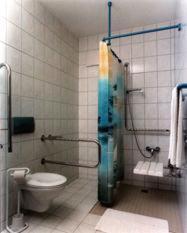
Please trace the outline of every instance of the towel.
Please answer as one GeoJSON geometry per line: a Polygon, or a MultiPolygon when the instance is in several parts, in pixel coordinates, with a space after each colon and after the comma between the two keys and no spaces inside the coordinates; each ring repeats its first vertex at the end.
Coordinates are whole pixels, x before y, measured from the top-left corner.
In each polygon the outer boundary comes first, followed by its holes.
{"type": "Polygon", "coordinates": [[[175,87],[172,92],[171,111],[171,123],[170,138],[169,155],[168,159],[170,164],[179,168],[182,166],[185,161],[184,148],[183,128],[183,116],[182,97],[182,93],[180,90],[178,94],[178,89],[175,87]]]}

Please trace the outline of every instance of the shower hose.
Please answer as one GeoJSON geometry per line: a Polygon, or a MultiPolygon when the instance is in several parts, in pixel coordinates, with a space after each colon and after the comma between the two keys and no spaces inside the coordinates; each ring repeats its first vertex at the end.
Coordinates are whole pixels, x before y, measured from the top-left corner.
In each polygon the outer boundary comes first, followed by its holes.
{"type": "Polygon", "coordinates": [[[155,154],[152,154],[149,156],[144,153],[140,147],[138,140],[138,137],[136,133],[134,123],[132,111],[131,106],[129,99],[129,95],[127,95],[127,103],[129,107],[129,112],[132,125],[133,136],[134,134],[136,144],[139,151],[142,156],[147,159],[151,159],[154,155],[155,154]]]}

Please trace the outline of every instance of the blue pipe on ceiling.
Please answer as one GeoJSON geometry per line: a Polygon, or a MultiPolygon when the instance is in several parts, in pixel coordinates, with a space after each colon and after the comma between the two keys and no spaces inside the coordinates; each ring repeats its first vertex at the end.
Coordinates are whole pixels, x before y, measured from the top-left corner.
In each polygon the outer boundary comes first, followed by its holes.
{"type": "Polygon", "coordinates": [[[162,31],[174,29],[178,29],[178,31],[180,31],[182,30],[182,26],[184,26],[180,23],[175,25],[162,27],[158,28],[145,30],[134,32],[127,33],[125,34],[115,35],[111,35],[111,20],[112,14],[111,16],[112,1],[108,1],[108,36],[103,38],[103,41],[108,41],[108,45],[111,45],[111,40],[119,38],[129,37],[130,36],[134,36],[142,34],[157,32],[162,31]]]}

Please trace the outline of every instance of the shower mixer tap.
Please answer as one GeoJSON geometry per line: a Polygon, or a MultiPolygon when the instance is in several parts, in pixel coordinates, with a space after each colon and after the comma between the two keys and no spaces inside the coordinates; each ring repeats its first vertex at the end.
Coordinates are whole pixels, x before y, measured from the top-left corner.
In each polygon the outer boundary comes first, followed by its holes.
{"type": "Polygon", "coordinates": [[[155,147],[155,148],[147,146],[146,148],[146,152],[147,151],[152,155],[156,154],[154,153],[159,153],[160,151],[160,147],[155,147]]]}

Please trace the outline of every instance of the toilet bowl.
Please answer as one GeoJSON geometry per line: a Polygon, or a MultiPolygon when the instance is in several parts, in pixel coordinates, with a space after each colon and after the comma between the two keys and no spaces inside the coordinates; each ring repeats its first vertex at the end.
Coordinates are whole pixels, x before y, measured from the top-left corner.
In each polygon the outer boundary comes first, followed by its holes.
{"type": "Polygon", "coordinates": [[[64,187],[66,182],[67,182],[67,178],[61,175],[56,174],[52,173],[48,173],[42,172],[44,173],[36,173],[27,175],[25,179],[25,184],[21,186],[22,194],[22,200],[23,208],[25,209],[32,210],[38,212],[44,212],[48,210],[51,204],[52,200],[61,194],[61,192],[64,187]]]}

